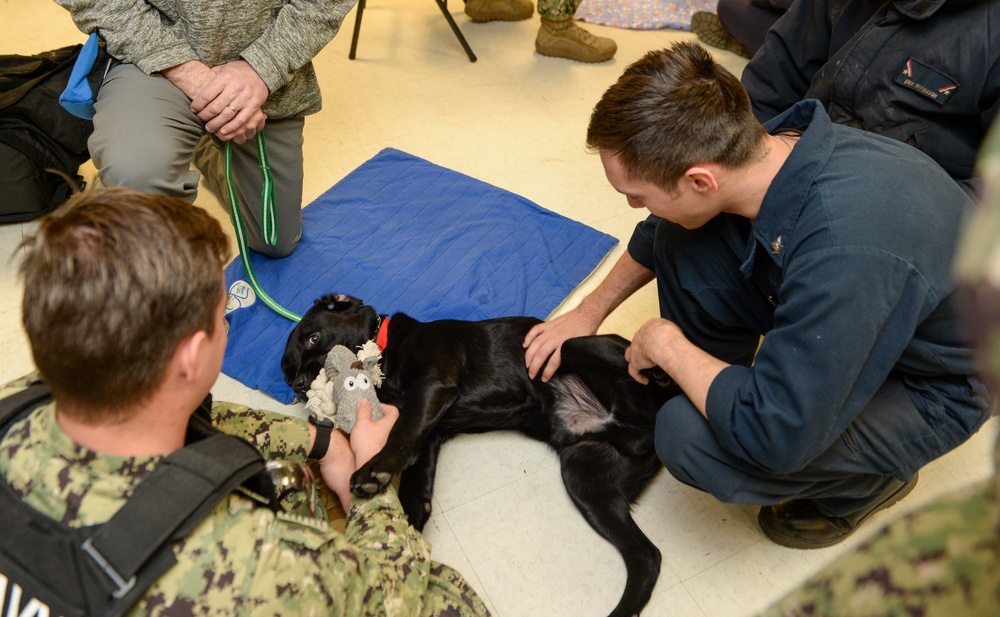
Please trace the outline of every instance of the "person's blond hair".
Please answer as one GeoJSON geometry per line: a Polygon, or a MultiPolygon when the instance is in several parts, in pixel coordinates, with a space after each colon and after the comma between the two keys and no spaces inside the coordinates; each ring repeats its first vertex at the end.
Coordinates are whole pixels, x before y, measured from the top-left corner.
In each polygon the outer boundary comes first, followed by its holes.
{"type": "Polygon", "coordinates": [[[91,422],[113,419],[124,410],[142,403],[161,385],[168,363],[182,340],[200,330],[212,335],[216,326],[215,313],[224,290],[223,266],[229,259],[229,243],[219,223],[204,210],[179,199],[145,194],[125,188],[102,188],[79,193],[54,212],[41,219],[37,231],[22,242],[24,254],[20,269],[24,284],[22,316],[35,364],[56,398],[91,422]]]}

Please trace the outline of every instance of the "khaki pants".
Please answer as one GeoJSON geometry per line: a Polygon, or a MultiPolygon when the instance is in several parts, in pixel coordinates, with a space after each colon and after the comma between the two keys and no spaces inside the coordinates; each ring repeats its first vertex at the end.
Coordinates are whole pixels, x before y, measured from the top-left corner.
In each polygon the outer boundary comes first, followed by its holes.
{"type": "MultiPolygon", "coordinates": [[[[193,161],[226,204],[223,153],[205,133],[204,124],[190,109],[190,99],[163,76],[148,76],[132,64],[119,64],[111,69],[100,90],[95,106],[94,131],[88,145],[102,183],[108,186],[127,186],[141,191],[178,197],[194,203],[201,174],[190,166],[193,161]]],[[[264,131],[269,161],[273,176],[278,237],[276,246],[266,246],[261,237],[261,178],[254,139],[233,148],[233,174],[250,249],[274,257],[283,257],[293,251],[301,236],[303,117],[287,119],[268,119],[264,131]]]]}

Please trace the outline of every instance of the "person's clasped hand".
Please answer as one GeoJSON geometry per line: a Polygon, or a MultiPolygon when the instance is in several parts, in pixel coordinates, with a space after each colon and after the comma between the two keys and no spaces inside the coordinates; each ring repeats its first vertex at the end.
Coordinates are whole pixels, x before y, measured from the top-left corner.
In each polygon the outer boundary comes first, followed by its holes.
{"type": "Polygon", "coordinates": [[[240,60],[212,67],[215,77],[201,88],[192,101],[191,109],[204,122],[207,131],[214,134],[223,141],[231,140],[238,144],[242,144],[253,137],[264,128],[267,117],[261,109],[269,94],[268,87],[249,63],[240,60]]]}

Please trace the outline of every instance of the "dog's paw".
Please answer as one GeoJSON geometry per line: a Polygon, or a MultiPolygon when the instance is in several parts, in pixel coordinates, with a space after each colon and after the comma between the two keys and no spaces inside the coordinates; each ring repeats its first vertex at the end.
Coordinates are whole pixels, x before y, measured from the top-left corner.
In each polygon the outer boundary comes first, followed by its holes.
{"type": "Polygon", "coordinates": [[[354,473],[351,478],[351,490],[354,495],[361,497],[369,497],[375,495],[384,491],[393,478],[393,474],[385,471],[369,470],[366,466],[354,473]]]}
{"type": "Polygon", "coordinates": [[[658,386],[665,389],[671,388],[675,386],[674,380],[659,366],[655,366],[647,369],[644,369],[640,372],[658,386]]]}
{"type": "Polygon", "coordinates": [[[432,509],[432,504],[430,498],[420,498],[406,493],[401,484],[400,500],[403,510],[412,526],[419,531],[422,531],[430,517],[432,509]]]}

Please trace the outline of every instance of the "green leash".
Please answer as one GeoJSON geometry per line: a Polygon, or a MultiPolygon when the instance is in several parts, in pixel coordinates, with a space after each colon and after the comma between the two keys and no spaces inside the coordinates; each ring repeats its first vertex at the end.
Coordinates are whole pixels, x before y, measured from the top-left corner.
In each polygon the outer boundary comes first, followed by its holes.
{"type": "MultiPolygon", "coordinates": [[[[301,316],[283,307],[263,290],[256,278],[250,260],[245,228],[240,209],[232,172],[232,156],[233,146],[232,141],[226,141],[224,152],[224,166],[230,213],[236,235],[240,255],[251,287],[259,298],[269,307],[280,315],[294,322],[300,322],[301,316]]],[[[277,225],[274,200],[273,178],[269,164],[263,131],[256,134],[256,145],[259,164],[262,176],[261,204],[262,210],[262,239],[270,246],[277,244],[277,225]]]]}

